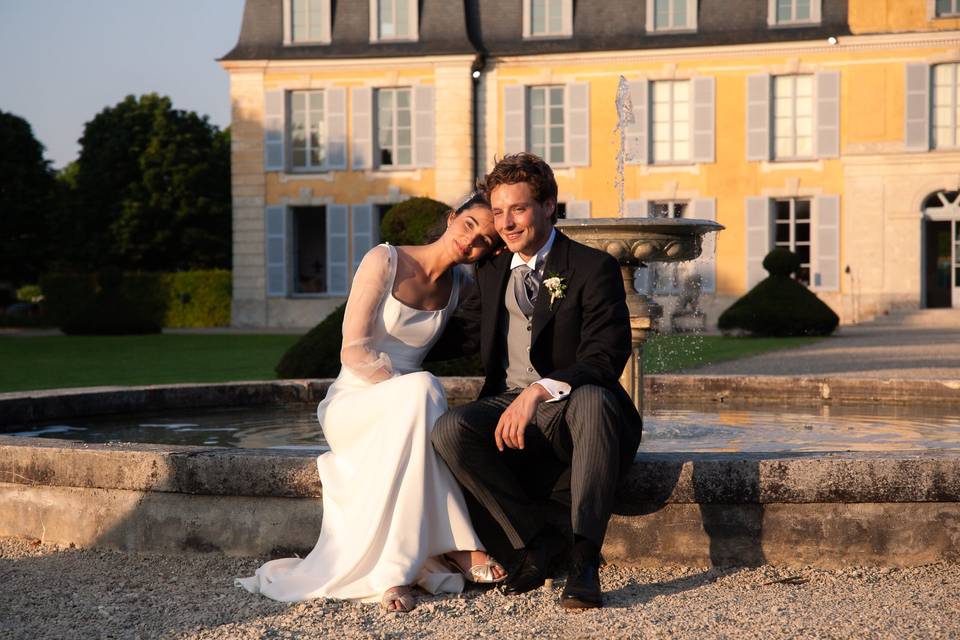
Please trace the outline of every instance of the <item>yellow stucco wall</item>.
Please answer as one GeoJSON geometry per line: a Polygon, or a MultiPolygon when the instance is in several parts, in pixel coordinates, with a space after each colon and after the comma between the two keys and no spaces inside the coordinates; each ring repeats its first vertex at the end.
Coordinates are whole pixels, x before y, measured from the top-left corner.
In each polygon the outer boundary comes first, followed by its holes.
{"type": "Polygon", "coordinates": [[[851,32],[855,34],[878,33],[900,33],[904,32],[953,30],[960,28],[960,18],[938,18],[930,19],[927,0],[849,0],[848,9],[848,18],[851,32]]]}

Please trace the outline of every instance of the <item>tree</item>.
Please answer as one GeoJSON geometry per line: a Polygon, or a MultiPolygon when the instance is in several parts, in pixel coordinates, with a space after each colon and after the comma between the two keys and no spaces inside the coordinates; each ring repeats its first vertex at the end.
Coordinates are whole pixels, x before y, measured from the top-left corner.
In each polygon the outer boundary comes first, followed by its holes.
{"type": "Polygon", "coordinates": [[[196,268],[229,267],[231,254],[229,134],[195,113],[173,109],[169,98],[149,93],[139,98],[131,96],[99,113],[85,127],[75,171],[68,177],[75,185],[72,211],[63,219],[61,240],[68,263],[81,269],[96,269],[106,265],[148,270],[178,270],[196,268]]]}
{"type": "Polygon", "coordinates": [[[44,147],[34,136],[28,121],[15,115],[0,111],[0,281],[5,281],[14,286],[36,282],[46,263],[48,251],[50,211],[56,204],[57,185],[48,161],[43,157],[44,147]]]}

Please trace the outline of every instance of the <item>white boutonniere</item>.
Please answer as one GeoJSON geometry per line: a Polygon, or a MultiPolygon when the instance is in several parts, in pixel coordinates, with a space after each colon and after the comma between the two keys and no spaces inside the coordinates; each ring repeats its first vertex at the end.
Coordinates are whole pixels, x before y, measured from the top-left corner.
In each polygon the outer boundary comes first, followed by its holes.
{"type": "Polygon", "coordinates": [[[567,286],[565,278],[555,273],[547,275],[542,284],[546,288],[550,295],[550,308],[552,311],[555,301],[564,299],[567,286]]]}

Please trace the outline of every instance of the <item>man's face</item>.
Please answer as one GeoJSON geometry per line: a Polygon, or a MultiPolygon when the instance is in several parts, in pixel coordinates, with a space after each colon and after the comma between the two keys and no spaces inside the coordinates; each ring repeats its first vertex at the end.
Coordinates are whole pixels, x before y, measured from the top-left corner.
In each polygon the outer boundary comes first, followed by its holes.
{"type": "Polygon", "coordinates": [[[523,258],[529,260],[546,242],[553,226],[551,219],[555,206],[555,200],[547,199],[542,205],[533,198],[530,185],[525,183],[502,184],[495,187],[490,194],[491,207],[493,212],[495,228],[505,243],[509,251],[520,254],[523,258]]]}

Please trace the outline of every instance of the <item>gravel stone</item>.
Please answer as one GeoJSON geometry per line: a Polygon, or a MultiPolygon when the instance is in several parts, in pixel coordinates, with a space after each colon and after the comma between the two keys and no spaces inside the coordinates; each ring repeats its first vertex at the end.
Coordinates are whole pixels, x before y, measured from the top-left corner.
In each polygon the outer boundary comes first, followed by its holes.
{"type": "Polygon", "coordinates": [[[419,606],[410,614],[386,614],[377,605],[325,600],[286,604],[255,596],[233,585],[234,576],[250,575],[264,559],[230,557],[216,553],[156,554],[62,547],[24,539],[0,537],[0,639],[35,640],[42,638],[137,638],[218,639],[335,637],[340,638],[675,638],[923,638],[960,638],[960,564],[941,564],[905,569],[858,567],[837,570],[766,566],[728,569],[679,567],[644,569],[607,565],[600,572],[607,605],[601,610],[568,613],[557,606],[557,598],[565,580],[563,574],[555,576],[552,587],[509,598],[491,588],[470,588],[460,596],[419,596],[419,606]]]}

